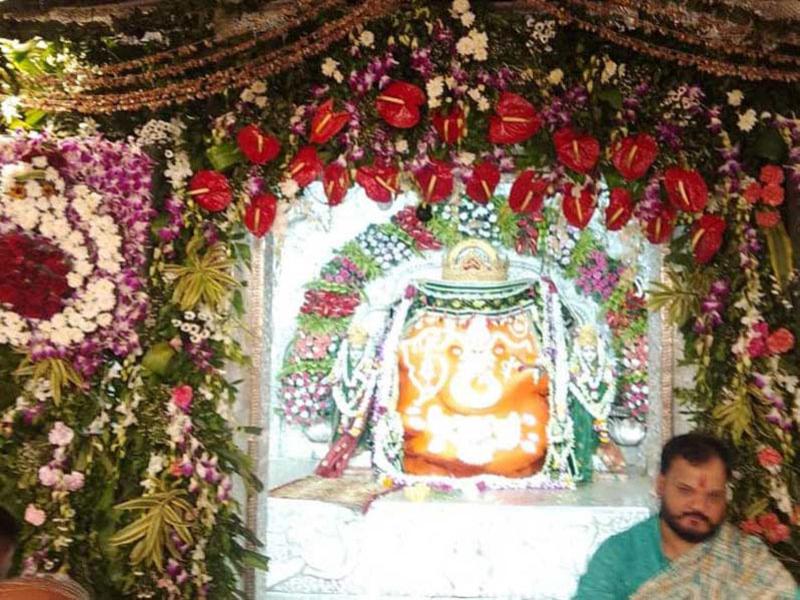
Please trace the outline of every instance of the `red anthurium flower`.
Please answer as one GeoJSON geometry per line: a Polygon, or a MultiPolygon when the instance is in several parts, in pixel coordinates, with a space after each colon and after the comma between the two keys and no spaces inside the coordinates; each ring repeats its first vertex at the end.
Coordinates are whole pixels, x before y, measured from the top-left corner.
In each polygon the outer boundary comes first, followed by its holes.
{"type": "Polygon", "coordinates": [[[647,220],[645,224],[645,234],[648,240],[654,244],[660,244],[669,240],[672,234],[677,216],[676,210],[671,206],[663,204],[654,216],[647,220]]]}
{"type": "Polygon", "coordinates": [[[232,194],[229,182],[225,175],[216,171],[206,170],[201,170],[194,175],[189,184],[189,195],[195,198],[196,202],[204,209],[210,212],[219,212],[225,209],[230,203],[232,199],[232,194]]]}
{"type": "Polygon", "coordinates": [[[653,163],[658,153],[657,143],[653,137],[647,134],[639,134],[626,137],[617,143],[612,158],[613,165],[624,178],[630,181],[638,179],[644,175],[653,163]]]}
{"type": "Polygon", "coordinates": [[[388,85],[376,99],[376,108],[381,117],[389,124],[398,128],[412,128],[420,121],[420,107],[426,103],[426,96],[422,89],[410,83],[399,81],[395,81],[388,85]]]}
{"type": "Polygon", "coordinates": [[[237,135],[237,143],[239,148],[242,153],[250,162],[260,165],[275,159],[280,151],[280,144],[277,138],[266,134],[255,125],[250,124],[240,129],[237,135]]]}
{"type": "Polygon", "coordinates": [[[370,166],[363,166],[358,168],[356,175],[356,182],[363,187],[368,197],[377,202],[382,203],[387,203],[392,201],[393,197],[397,192],[397,183],[398,173],[397,169],[388,165],[375,164],[370,166]]]}
{"type": "Polygon", "coordinates": [[[703,264],[708,263],[718,251],[721,246],[724,232],[726,227],[725,220],[716,215],[704,214],[693,226],[691,239],[692,249],[696,262],[703,264]]]}
{"type": "Polygon", "coordinates": [[[323,176],[323,185],[329,206],[335,206],[341,203],[350,186],[350,177],[347,168],[336,162],[332,162],[324,169],[323,176]]]}
{"type": "Polygon", "coordinates": [[[312,146],[305,146],[299,150],[289,166],[289,174],[301,188],[308,185],[319,177],[323,170],[323,166],[317,154],[316,149],[312,146]]]}
{"type": "Polygon", "coordinates": [[[494,144],[509,144],[520,143],[530,138],[537,133],[542,124],[542,120],[531,103],[519,95],[509,92],[503,92],[495,108],[495,115],[491,116],[490,120],[488,137],[490,142],[494,144]]]}
{"type": "Polygon", "coordinates": [[[474,201],[485,204],[492,197],[500,179],[500,173],[499,169],[495,164],[488,162],[481,162],[474,167],[472,177],[467,181],[466,188],[467,195],[474,201]]]}
{"type": "Polygon", "coordinates": [[[553,138],[558,158],[561,163],[577,172],[588,173],[593,169],[597,162],[600,152],[600,146],[598,140],[589,135],[577,133],[567,126],[555,132],[553,138]]]}
{"type": "Polygon", "coordinates": [[[435,159],[429,159],[429,163],[416,173],[416,178],[421,190],[424,200],[429,203],[434,203],[439,202],[445,199],[452,193],[453,187],[453,177],[451,165],[443,161],[435,159]]]}
{"type": "Polygon", "coordinates": [[[310,140],[312,143],[321,144],[325,143],[338,133],[343,128],[350,118],[348,112],[333,112],[333,100],[329,99],[316,109],[311,125],[311,135],[310,140]]]}
{"type": "Polygon", "coordinates": [[[274,222],[277,211],[277,198],[272,194],[267,192],[256,195],[247,206],[245,210],[244,222],[248,230],[257,237],[263,237],[271,228],[274,222]]]}
{"type": "Polygon", "coordinates": [[[629,191],[624,188],[613,188],[610,193],[610,202],[605,212],[606,226],[608,230],[613,231],[619,230],[627,224],[631,217],[633,212],[633,200],[629,191]]]}
{"type": "Polygon", "coordinates": [[[536,177],[535,171],[531,170],[526,170],[519,174],[511,189],[508,200],[509,205],[514,212],[519,213],[530,213],[534,214],[540,211],[544,200],[544,196],[548,188],[548,183],[545,181],[536,177]]]}
{"type": "Polygon", "coordinates": [[[667,194],[673,206],[686,212],[701,212],[706,206],[708,199],[708,191],[706,183],[698,171],[694,170],[687,170],[677,167],[670,167],[664,172],[664,183],[667,194]]]}
{"type": "Polygon", "coordinates": [[[466,134],[466,120],[460,107],[455,107],[447,114],[439,112],[432,116],[432,122],[439,136],[444,143],[451,144],[457,143],[466,134]]]}
{"type": "Polygon", "coordinates": [[[586,187],[580,188],[571,184],[566,184],[564,192],[564,196],[562,206],[567,222],[574,227],[582,229],[586,227],[593,216],[596,205],[596,197],[594,193],[586,187]]]}

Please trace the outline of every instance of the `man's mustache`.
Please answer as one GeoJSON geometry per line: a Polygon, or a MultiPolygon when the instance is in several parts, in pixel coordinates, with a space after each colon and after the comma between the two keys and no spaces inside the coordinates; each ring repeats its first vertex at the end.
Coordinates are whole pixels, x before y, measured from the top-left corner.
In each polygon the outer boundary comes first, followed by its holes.
{"type": "Polygon", "coordinates": [[[705,521],[706,523],[710,525],[711,521],[709,517],[702,513],[696,512],[686,512],[682,513],[680,518],[689,517],[694,517],[701,520],[705,521]]]}

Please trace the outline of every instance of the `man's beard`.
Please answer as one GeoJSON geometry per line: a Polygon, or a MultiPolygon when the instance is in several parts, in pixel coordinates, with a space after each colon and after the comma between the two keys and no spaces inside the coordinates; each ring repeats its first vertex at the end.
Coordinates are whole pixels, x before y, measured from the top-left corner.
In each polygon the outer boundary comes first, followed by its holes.
{"type": "Polygon", "coordinates": [[[674,533],[684,541],[695,544],[703,542],[714,536],[717,532],[722,524],[722,520],[715,524],[704,514],[697,512],[687,512],[676,515],[669,510],[662,501],[660,512],[660,517],[674,533]],[[684,528],[679,522],[680,518],[692,516],[706,522],[710,528],[706,531],[702,532],[684,528]]]}

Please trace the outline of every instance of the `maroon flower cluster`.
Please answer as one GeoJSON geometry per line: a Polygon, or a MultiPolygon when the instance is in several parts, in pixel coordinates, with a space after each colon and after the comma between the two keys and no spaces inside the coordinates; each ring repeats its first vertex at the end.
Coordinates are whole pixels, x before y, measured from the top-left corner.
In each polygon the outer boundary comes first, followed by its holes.
{"type": "Polygon", "coordinates": [[[56,247],[43,240],[18,233],[8,233],[0,237],[0,303],[8,304],[16,312],[25,318],[48,319],[61,310],[64,302],[70,292],[66,277],[70,270],[66,256],[56,247]]]}
{"type": "Polygon", "coordinates": [[[360,297],[356,294],[341,294],[334,292],[322,290],[307,290],[304,297],[305,301],[300,311],[304,314],[312,314],[323,317],[330,318],[341,318],[349,316],[353,314],[360,303],[360,297]]]}
{"type": "Polygon", "coordinates": [[[394,219],[394,223],[414,239],[417,248],[421,250],[439,250],[442,246],[438,239],[427,229],[422,221],[416,216],[416,207],[407,207],[397,213],[394,219]]]}

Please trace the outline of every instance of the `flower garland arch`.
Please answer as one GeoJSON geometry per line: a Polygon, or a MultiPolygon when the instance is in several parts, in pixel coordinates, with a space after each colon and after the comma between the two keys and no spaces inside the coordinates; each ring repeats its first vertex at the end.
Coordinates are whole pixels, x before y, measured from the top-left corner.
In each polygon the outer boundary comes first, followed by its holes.
{"type": "MultiPolygon", "coordinates": [[[[175,120],[164,114],[100,118],[100,128],[125,138],[139,124],[135,140],[153,160],[152,255],[147,255],[146,289],[152,310],[135,328],[142,346],[98,369],[71,346],[52,357],[71,365],[59,407],[47,382],[53,369],[43,359],[21,371],[3,416],[1,446],[17,459],[3,472],[4,496],[22,504],[31,538],[25,549],[26,564],[37,570],[68,570],[87,583],[98,574],[76,569],[74,556],[92,556],[109,579],[99,593],[111,596],[232,597],[238,585],[231,566],[257,560],[236,540],[249,539],[228,491],[236,473],[255,488],[248,464],[233,444],[233,429],[218,413],[235,391],[220,371],[224,361],[242,359],[229,327],[243,300],[228,272],[232,265],[246,262],[249,250],[244,231],[281,239],[287,220],[303,214],[307,200],[300,191],[319,179],[333,211],[355,184],[379,204],[390,204],[402,190],[414,190],[424,201],[410,215],[427,231],[436,211],[467,196],[476,208],[489,201],[502,178],[513,185],[504,209],[520,225],[506,245],[521,253],[531,242],[543,198],[555,198],[555,210],[578,231],[593,218],[613,230],[641,232],[654,243],[668,245],[669,282],[650,289],[651,308],[667,308],[685,337],[685,360],[696,368],[692,389],[678,391],[699,422],[739,447],[731,513],[744,529],[765,538],[796,572],[800,563],[798,445],[800,285],[787,226],[788,204],[796,203],[800,178],[800,123],[794,114],[793,87],[714,79],[626,53],[568,25],[539,15],[493,14],[484,5],[457,0],[446,5],[410,4],[407,11],[370,22],[303,66],[253,83],[238,94],[194,104],[175,120]],[[129,529],[154,503],[167,502],[181,510],[191,503],[193,547],[177,533],[157,546],[165,560],[142,579],[125,560],[107,560],[110,555],[141,558],[129,529]],[[97,492],[117,476],[141,485],[117,485],[112,500],[97,492]],[[200,273],[211,274],[211,285],[200,285],[200,273]],[[145,441],[134,424],[156,435],[145,441]],[[95,523],[80,518],[85,512],[100,515],[95,523]],[[116,510],[113,502],[143,500],[116,510]],[[112,552],[108,539],[122,534],[112,552]]],[[[54,291],[37,315],[61,302],[68,253],[46,235],[34,238],[38,259],[50,269],[30,287],[54,291]]],[[[96,166],[108,145],[97,139],[71,142],[96,166]]],[[[22,260],[33,260],[27,242],[7,237],[2,248],[22,260]]],[[[9,343],[2,344],[2,367],[8,375],[20,365],[9,343]]],[[[3,289],[3,310],[22,305],[12,292],[3,289]]],[[[93,131],[99,123],[86,121],[81,130],[93,131]]],[[[427,242],[444,239],[433,229],[427,242]]]]}

